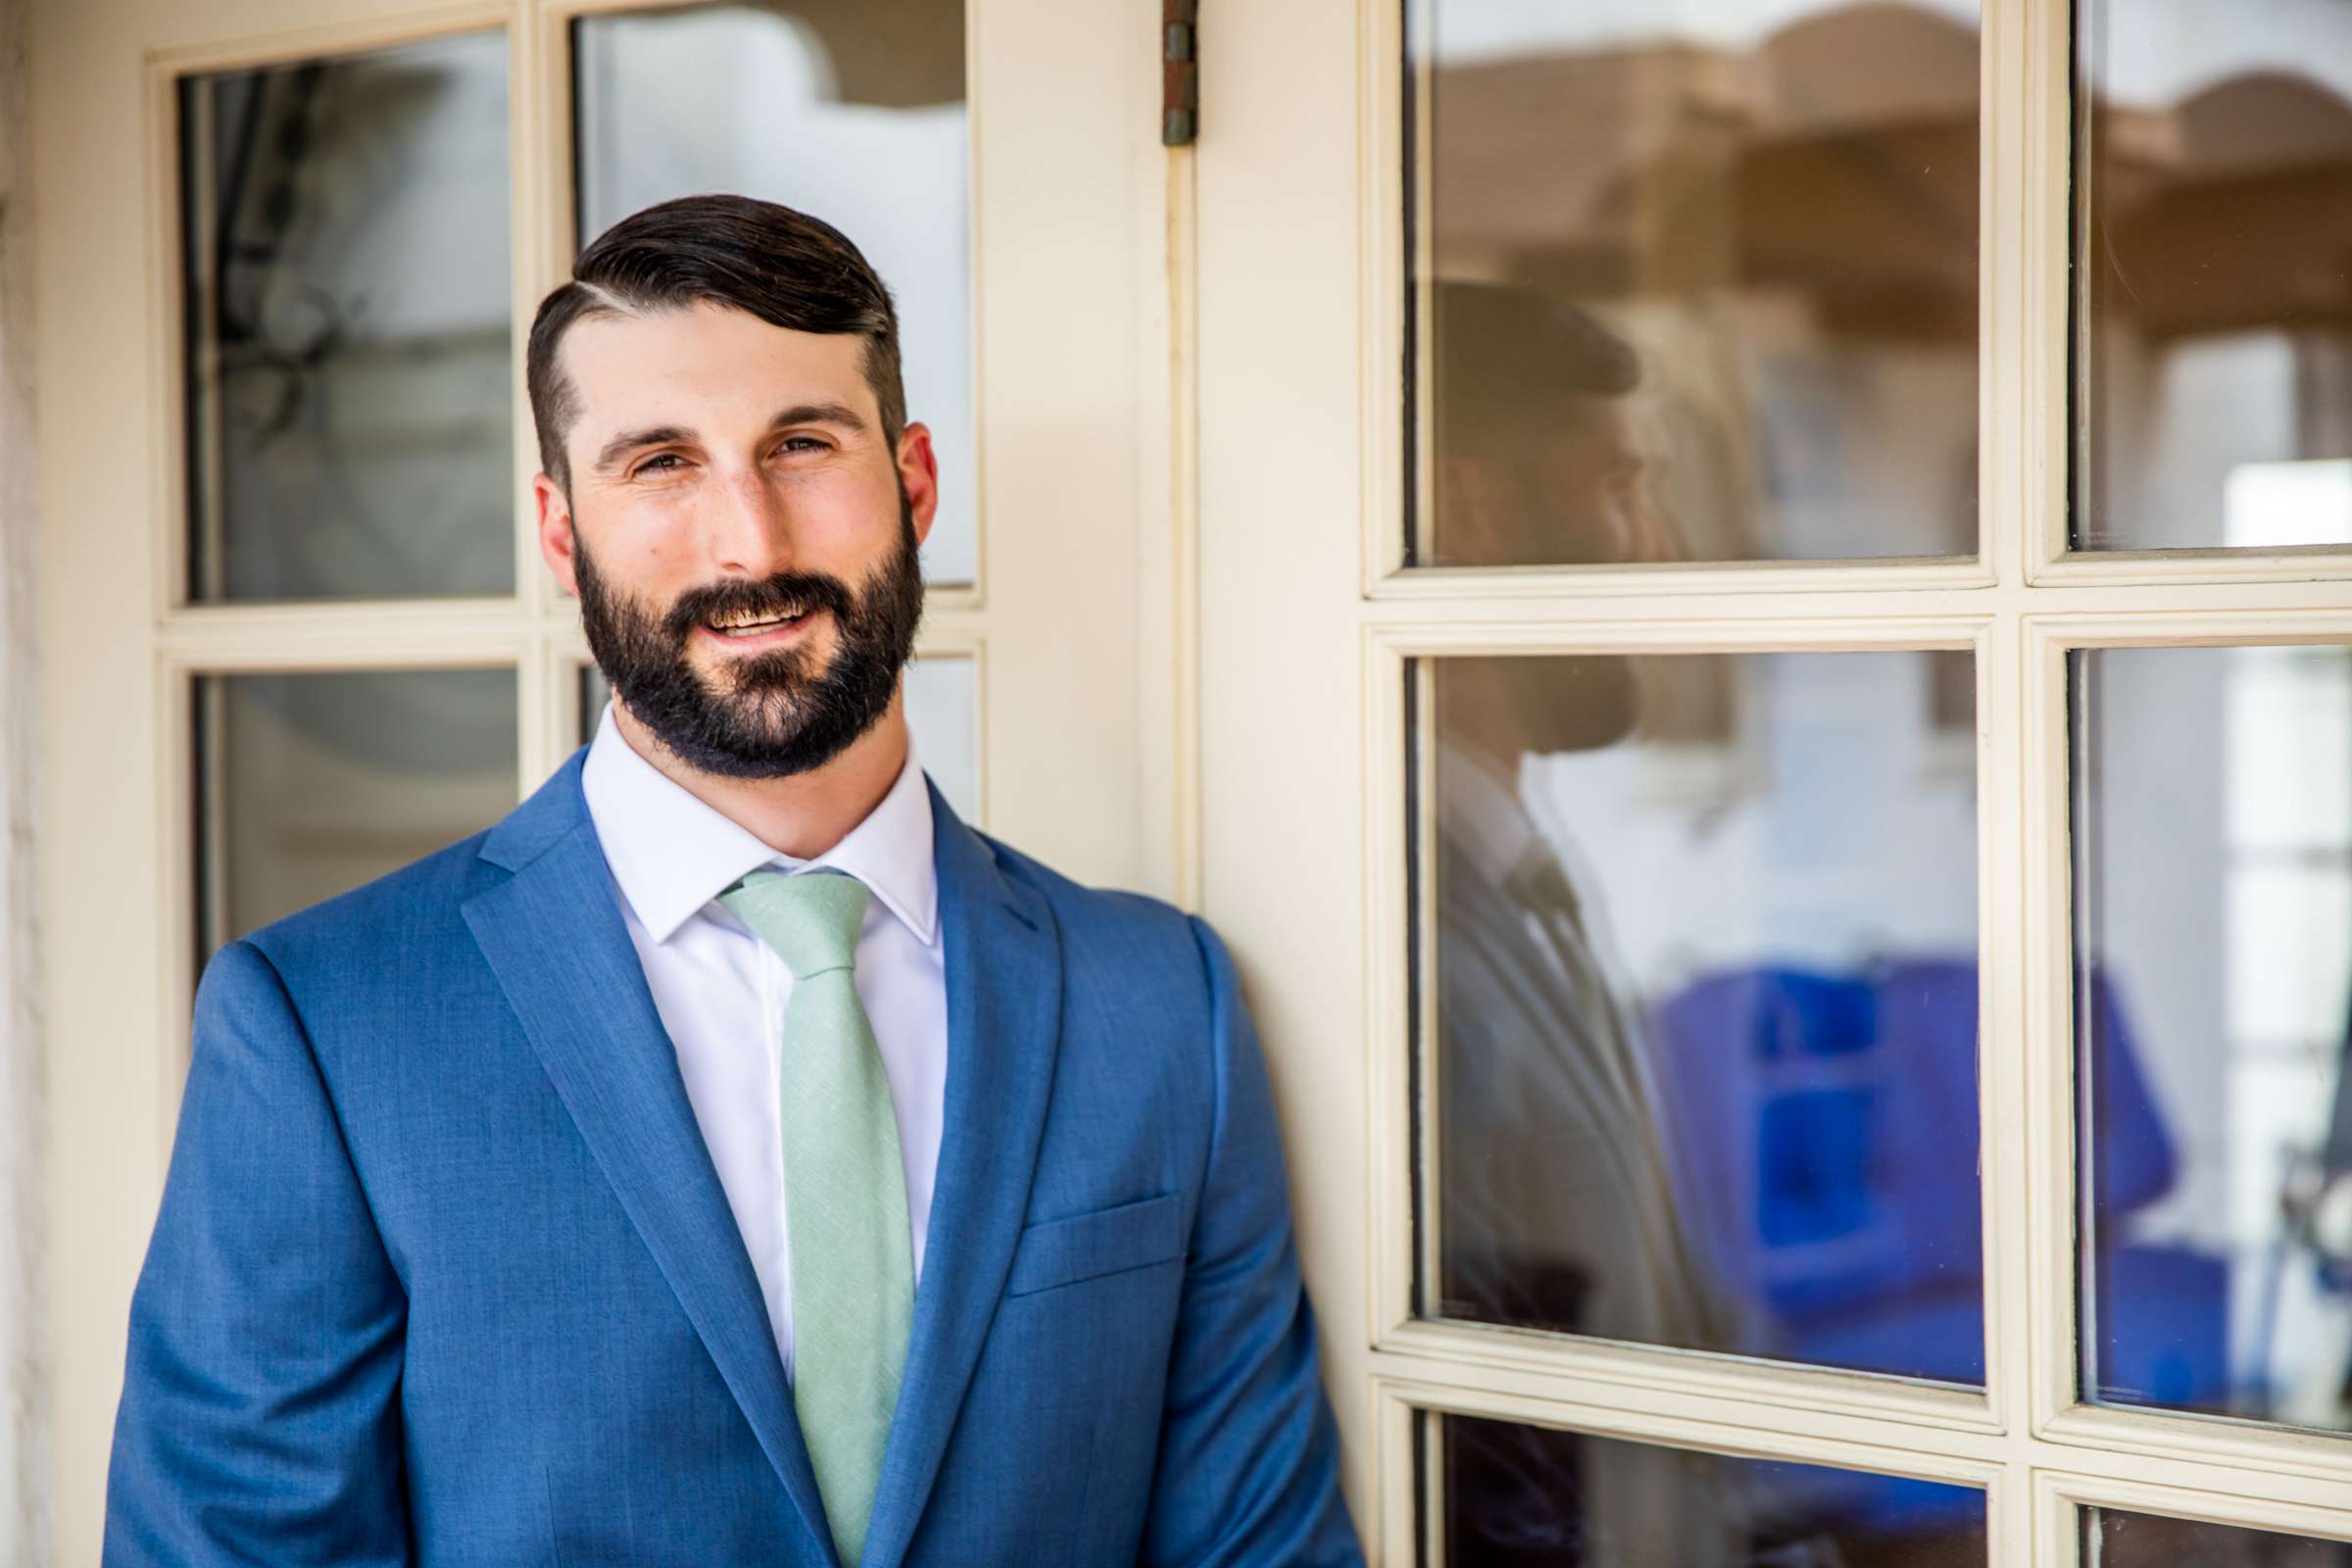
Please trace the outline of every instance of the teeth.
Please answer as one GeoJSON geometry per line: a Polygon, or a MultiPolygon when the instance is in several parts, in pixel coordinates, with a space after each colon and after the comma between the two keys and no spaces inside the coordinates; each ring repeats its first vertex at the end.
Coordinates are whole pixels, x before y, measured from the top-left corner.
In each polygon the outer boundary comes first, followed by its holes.
{"type": "Polygon", "coordinates": [[[710,623],[714,630],[725,632],[738,632],[777,625],[797,618],[797,612],[754,618],[738,617],[714,620],[710,623]]]}

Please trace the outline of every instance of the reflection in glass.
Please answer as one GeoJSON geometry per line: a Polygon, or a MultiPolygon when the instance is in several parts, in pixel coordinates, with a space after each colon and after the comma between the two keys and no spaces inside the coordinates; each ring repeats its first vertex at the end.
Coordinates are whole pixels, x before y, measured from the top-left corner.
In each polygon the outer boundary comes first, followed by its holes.
{"type": "MultiPolygon", "coordinates": [[[[918,658],[909,662],[905,673],[906,713],[915,751],[923,769],[961,818],[978,825],[977,661],[966,656],[918,658]]],[[[612,690],[596,665],[587,663],[579,671],[579,735],[582,745],[592,741],[612,690]]]]}
{"type": "Polygon", "coordinates": [[[1411,393],[1418,445],[1407,564],[1467,565],[1975,555],[1976,548],[1979,49],[1976,0],[1699,0],[1684,6],[1535,5],[1522,0],[1407,0],[1411,393]]]}
{"type": "Polygon", "coordinates": [[[2084,1396],[2338,1429],[2352,1424],[2352,1082],[2344,1071],[2352,979],[2352,648],[2315,647],[2085,649],[2072,655],[2075,875],[2083,1208],[2080,1256],[2084,1396]]]}
{"type": "Polygon", "coordinates": [[[1480,1418],[1441,1416],[1445,1561],[1468,1568],[1983,1568],[1986,1555],[1984,1494],[1974,1488],[1789,1462],[1731,1457],[1480,1418]]]}
{"type": "Polygon", "coordinates": [[[1918,651],[1718,656],[1452,658],[1435,662],[1432,747],[1436,1052],[1423,1113],[1436,1116],[1437,1279],[1423,1281],[1425,1310],[1440,1316],[1971,1383],[1983,1379],[1978,1112],[1974,760],[1971,687],[1937,677],[1952,656],[1918,651]]]}
{"type": "Polygon", "coordinates": [[[2077,0],[2077,82],[2075,490],[2071,545],[2080,551],[2352,544],[2352,275],[2341,264],[2352,235],[2352,9],[2287,0],[2244,0],[2219,27],[2210,8],[2150,0],[2077,0]]]}
{"type": "Polygon", "coordinates": [[[511,593],[514,583],[507,62],[504,33],[490,32],[328,60],[188,77],[180,81],[191,597],[197,601],[511,593]]]}
{"type": "Polygon", "coordinates": [[[941,504],[922,556],[928,582],[971,583],[977,559],[975,433],[972,400],[968,150],[963,0],[794,0],[783,4],[715,6],[582,19],[573,24],[581,243],[642,207],[680,195],[722,190],[776,201],[825,219],[851,237],[892,289],[899,316],[908,416],[930,427],[941,467],[941,504]]]}
{"type": "Polygon", "coordinates": [[[194,698],[198,846],[199,959],[264,924],[370,880],[490,825],[515,806],[518,773],[516,677],[512,668],[211,675],[196,679],[194,698]]]}
{"type": "Polygon", "coordinates": [[[2097,1568],[2352,1568],[2352,1544],[2107,1508],[2081,1509],[2082,1561],[2097,1568]]]}

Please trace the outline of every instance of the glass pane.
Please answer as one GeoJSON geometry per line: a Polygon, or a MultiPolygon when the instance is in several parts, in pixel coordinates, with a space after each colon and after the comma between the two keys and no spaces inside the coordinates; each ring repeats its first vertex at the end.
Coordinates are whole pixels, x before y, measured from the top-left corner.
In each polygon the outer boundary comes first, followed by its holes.
{"type": "Polygon", "coordinates": [[[1984,1497],[1976,1488],[1796,1463],[1733,1457],[1450,1414],[1442,1418],[1445,1562],[1464,1568],[1982,1568],[1986,1561],[1984,1497]]]}
{"type": "Polygon", "coordinates": [[[2082,1096],[2082,1390],[2092,1399],[2232,1414],[2309,1426],[2352,1429],[2352,1086],[2344,1072],[2352,977],[2352,649],[2337,647],[2088,649],[2072,655],[2078,1019],[2082,1096]]]}
{"type": "Polygon", "coordinates": [[[518,716],[516,673],[503,668],[203,676],[195,682],[200,961],[222,943],[381,875],[494,823],[516,804],[518,716]]]}
{"type": "Polygon", "coordinates": [[[2352,274],[2341,263],[2352,223],[2352,8],[2289,0],[2244,0],[2220,26],[2211,8],[2169,0],[2077,0],[2077,51],[2075,499],[2070,541],[2078,551],[2352,544],[2352,274]]]}
{"type": "Polygon", "coordinates": [[[493,31],[345,58],[189,77],[180,81],[188,409],[190,597],[198,601],[512,593],[514,581],[506,36],[493,31]]]}
{"type": "Polygon", "coordinates": [[[2352,1568],[2352,1543],[2165,1517],[2111,1508],[2080,1509],[2082,1562],[2089,1568],[2352,1568]]]}
{"type": "Polygon", "coordinates": [[[970,822],[978,823],[977,661],[969,658],[929,658],[912,661],[906,669],[905,692],[906,717],[922,766],[958,815],[970,822]]]}
{"type": "MultiPolygon", "coordinates": [[[[905,681],[906,711],[916,752],[924,770],[961,818],[978,823],[977,662],[967,656],[913,659],[906,667],[905,681]]],[[[609,685],[595,664],[583,665],[579,675],[579,734],[582,745],[592,741],[611,692],[609,685]]]]}
{"type": "Polygon", "coordinates": [[[1809,0],[1698,0],[1671,7],[1484,0],[1408,0],[1408,199],[1413,477],[1406,564],[1476,565],[1973,555],[1977,552],[1979,7],[1973,0],[1895,5],[1809,0]]]}
{"type": "Polygon", "coordinates": [[[1973,685],[1943,673],[1966,654],[1856,653],[1446,659],[1435,663],[1432,742],[1436,1023],[1434,1085],[1437,1277],[1422,1285],[1432,1315],[1971,1383],[1983,1378],[1977,1061],[1978,1000],[1973,685]]]}
{"type": "Polygon", "coordinates": [[[776,201],[822,218],[847,233],[891,287],[899,315],[908,416],[931,427],[941,468],[941,507],[922,555],[928,582],[971,583],[976,565],[976,447],[972,398],[969,183],[963,0],[899,0],[855,5],[800,4],[717,6],[582,20],[573,24],[581,243],[642,207],[684,194],[724,190],[776,201]]]}

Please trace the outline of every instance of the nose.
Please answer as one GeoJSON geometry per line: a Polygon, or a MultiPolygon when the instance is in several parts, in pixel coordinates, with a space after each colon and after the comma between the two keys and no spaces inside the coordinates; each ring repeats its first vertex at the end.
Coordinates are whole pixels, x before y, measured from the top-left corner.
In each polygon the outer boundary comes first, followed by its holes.
{"type": "Polygon", "coordinates": [[[747,466],[721,476],[706,514],[706,541],[712,566],[722,575],[741,575],[757,581],[788,570],[794,558],[793,528],[788,509],[776,489],[756,466],[747,466]]]}

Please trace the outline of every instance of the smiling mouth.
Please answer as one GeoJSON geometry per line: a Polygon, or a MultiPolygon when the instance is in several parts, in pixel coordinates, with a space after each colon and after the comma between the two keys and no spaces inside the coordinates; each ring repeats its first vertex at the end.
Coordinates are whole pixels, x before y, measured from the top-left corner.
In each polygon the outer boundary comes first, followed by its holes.
{"type": "Polygon", "coordinates": [[[716,618],[704,622],[705,628],[723,639],[747,639],[799,626],[814,612],[803,610],[788,613],[716,618]]]}

